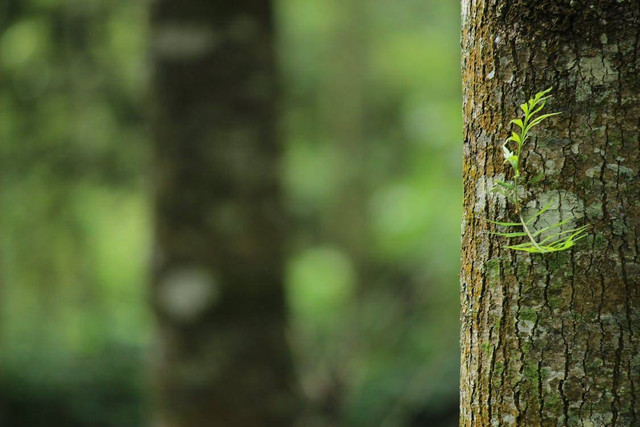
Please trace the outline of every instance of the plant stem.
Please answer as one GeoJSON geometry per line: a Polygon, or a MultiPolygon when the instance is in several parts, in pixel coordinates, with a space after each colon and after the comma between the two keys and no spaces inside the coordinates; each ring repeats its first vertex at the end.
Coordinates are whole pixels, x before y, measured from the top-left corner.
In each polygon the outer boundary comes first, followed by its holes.
{"type": "Polygon", "coordinates": [[[524,220],[521,214],[519,212],[519,218],[523,228],[529,238],[534,247],[543,253],[548,251],[540,247],[531,233],[524,220]]]}
{"type": "Polygon", "coordinates": [[[547,251],[540,247],[530,231],[525,221],[522,216],[521,209],[519,201],[518,192],[518,175],[514,179],[514,200],[515,208],[523,228],[528,237],[535,248],[541,252],[545,252],[547,251]]]}

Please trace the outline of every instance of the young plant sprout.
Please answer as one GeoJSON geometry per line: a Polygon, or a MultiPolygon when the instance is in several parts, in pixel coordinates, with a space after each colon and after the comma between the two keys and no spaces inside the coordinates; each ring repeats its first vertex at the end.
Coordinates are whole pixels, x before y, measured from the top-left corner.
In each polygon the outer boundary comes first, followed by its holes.
{"type": "Polygon", "coordinates": [[[503,155],[506,163],[510,165],[513,172],[513,179],[507,182],[498,180],[496,186],[491,190],[503,194],[509,202],[513,204],[519,222],[506,222],[490,221],[491,223],[508,228],[514,228],[519,231],[496,232],[492,234],[510,239],[514,238],[527,237],[527,242],[505,246],[510,249],[532,253],[548,253],[566,250],[574,246],[575,242],[586,236],[585,231],[589,225],[580,226],[576,228],[566,229],[565,225],[571,222],[572,218],[536,230],[532,227],[537,218],[544,214],[550,208],[551,202],[525,221],[523,214],[521,197],[519,191],[523,186],[520,163],[523,146],[527,140],[532,128],[548,118],[560,114],[559,112],[540,114],[550,96],[552,87],[536,94],[536,95],[520,106],[524,117],[511,120],[510,124],[516,125],[520,131],[513,131],[511,136],[502,145],[503,155]]]}

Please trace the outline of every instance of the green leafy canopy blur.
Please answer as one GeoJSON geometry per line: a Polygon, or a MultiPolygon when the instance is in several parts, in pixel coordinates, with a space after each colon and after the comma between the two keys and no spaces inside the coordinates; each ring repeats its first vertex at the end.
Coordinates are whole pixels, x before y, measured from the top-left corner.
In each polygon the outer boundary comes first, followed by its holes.
{"type": "MultiPolygon", "coordinates": [[[[438,0],[280,0],[277,5],[281,83],[282,178],[291,219],[287,281],[291,317],[289,338],[295,354],[298,378],[309,406],[303,426],[383,426],[456,425],[458,394],[458,296],[461,142],[458,2],[438,0]]],[[[151,256],[150,158],[147,126],[148,34],[147,3],[118,0],[6,0],[0,7],[0,203],[0,424],[15,426],[145,426],[148,382],[144,366],[153,355],[147,297],[148,267],[151,256]]]]}

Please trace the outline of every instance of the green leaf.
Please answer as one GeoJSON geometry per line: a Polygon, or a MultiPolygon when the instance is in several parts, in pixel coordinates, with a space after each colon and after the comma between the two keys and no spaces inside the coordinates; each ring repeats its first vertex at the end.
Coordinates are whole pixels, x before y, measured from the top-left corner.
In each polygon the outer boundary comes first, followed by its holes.
{"type": "Polygon", "coordinates": [[[503,194],[506,198],[508,195],[506,192],[506,190],[498,186],[493,186],[489,191],[489,192],[494,193],[498,193],[503,194]]]}
{"type": "Polygon", "coordinates": [[[549,230],[560,227],[570,222],[573,219],[568,219],[561,222],[548,226],[536,231],[536,232],[531,235],[536,236],[537,236],[549,230]]]}
{"type": "Polygon", "coordinates": [[[553,90],[553,87],[552,87],[547,88],[547,89],[537,93],[536,94],[534,98],[536,99],[540,99],[544,96],[549,93],[553,90]]]}
{"type": "Polygon", "coordinates": [[[543,114],[543,115],[537,117],[533,120],[526,126],[525,131],[527,132],[536,125],[543,121],[544,119],[561,114],[560,112],[556,112],[554,113],[543,114]]]}
{"type": "Polygon", "coordinates": [[[536,101],[533,99],[531,99],[527,101],[527,103],[529,111],[528,115],[529,115],[530,117],[532,108],[536,105],[536,101]]]}
{"type": "Polygon", "coordinates": [[[522,142],[520,135],[519,136],[516,132],[512,132],[512,134],[509,140],[516,142],[519,144],[523,143],[522,142]]]}
{"type": "Polygon", "coordinates": [[[486,220],[489,222],[498,225],[507,227],[516,226],[521,226],[521,223],[509,222],[502,222],[490,220],[486,220]]]}
{"type": "Polygon", "coordinates": [[[507,144],[509,140],[508,140],[502,145],[503,155],[505,159],[506,160],[512,156],[513,154],[513,152],[512,152],[508,149],[507,144]]]}
{"type": "Polygon", "coordinates": [[[548,246],[554,248],[560,247],[564,247],[568,242],[574,242],[578,240],[583,237],[587,235],[582,233],[589,227],[589,225],[585,225],[580,227],[573,229],[557,233],[547,237],[541,241],[540,240],[540,245],[544,244],[548,241],[551,241],[548,246]],[[571,234],[567,236],[570,232],[571,234]],[[558,237],[563,236],[565,237],[558,237]]]}
{"type": "Polygon", "coordinates": [[[514,190],[515,188],[513,184],[509,182],[506,182],[498,180],[496,183],[500,186],[506,188],[510,190],[514,190]]]}
{"type": "MultiPolygon", "coordinates": [[[[502,232],[492,232],[491,234],[507,238],[528,237],[528,241],[519,244],[506,246],[509,249],[531,253],[545,253],[561,251],[573,247],[576,241],[586,237],[585,231],[588,225],[562,231],[562,226],[568,224],[573,219],[568,219],[542,228],[531,233],[527,226],[533,222],[551,207],[550,202],[526,221],[520,217],[521,223],[511,222],[488,221],[496,225],[506,227],[522,227],[524,231],[502,232]],[[539,243],[536,239],[537,237],[559,228],[561,231],[553,233],[543,238],[539,243]]],[[[520,134],[512,130],[511,136],[503,143],[502,147],[505,163],[509,163],[515,171],[513,182],[497,181],[497,185],[490,190],[496,191],[505,195],[509,201],[515,204],[517,210],[521,209],[517,192],[517,179],[520,175],[519,160],[522,149],[531,129],[546,119],[561,113],[558,112],[538,115],[544,108],[551,95],[546,95],[553,91],[551,87],[538,93],[520,106],[524,117],[511,120],[510,124],[518,126],[521,130],[520,134]],[[515,154],[508,148],[511,140],[519,145],[515,154]]],[[[533,178],[529,180],[527,184],[534,184],[544,179],[544,175],[541,171],[533,178]]]]}
{"type": "Polygon", "coordinates": [[[519,251],[522,251],[532,253],[540,253],[540,252],[536,247],[531,244],[525,244],[523,245],[514,245],[506,246],[507,248],[519,251]]]}
{"type": "Polygon", "coordinates": [[[521,237],[526,237],[528,233],[524,232],[492,232],[490,233],[499,236],[508,238],[521,237]]]}
{"type": "Polygon", "coordinates": [[[509,124],[514,124],[518,126],[523,130],[524,130],[524,124],[521,119],[512,119],[509,124]]]}
{"type": "Polygon", "coordinates": [[[541,215],[548,210],[551,206],[551,202],[550,202],[547,204],[539,211],[533,216],[525,222],[526,224],[527,225],[528,225],[536,218],[541,215]]]}
{"type": "Polygon", "coordinates": [[[530,116],[533,116],[539,112],[543,109],[546,103],[546,100],[540,100],[542,101],[538,104],[539,106],[534,110],[530,113],[530,116]]]}

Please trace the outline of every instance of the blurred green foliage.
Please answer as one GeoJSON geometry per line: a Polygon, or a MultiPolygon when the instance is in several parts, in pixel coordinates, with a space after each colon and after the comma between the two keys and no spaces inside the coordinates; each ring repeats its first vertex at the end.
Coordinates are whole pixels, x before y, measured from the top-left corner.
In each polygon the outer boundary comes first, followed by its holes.
{"type": "Polygon", "coordinates": [[[103,1],[7,0],[0,7],[0,237],[0,424],[14,426],[54,425],[131,426],[142,423],[142,351],[148,340],[149,323],[145,302],[146,265],[150,231],[145,175],[147,147],[142,113],[145,72],[143,51],[146,44],[145,5],[139,2],[103,1]]]}
{"type": "Polygon", "coordinates": [[[461,121],[459,59],[459,4],[454,1],[404,1],[392,3],[381,1],[294,0],[280,3],[279,23],[286,87],[285,132],[288,138],[284,176],[296,225],[289,271],[290,301],[293,309],[292,340],[296,346],[303,389],[315,406],[304,425],[340,425],[359,426],[456,425],[458,382],[458,312],[459,224],[461,200],[461,121]]]}
{"type": "MultiPolygon", "coordinates": [[[[459,4],[453,0],[403,0],[391,3],[380,0],[285,0],[278,2],[279,56],[283,74],[282,133],[284,140],[283,178],[292,219],[290,257],[287,275],[292,316],[291,333],[302,388],[309,403],[303,425],[387,426],[454,425],[458,383],[458,295],[461,141],[459,54],[459,4]]],[[[146,285],[151,239],[148,139],[144,122],[147,38],[146,3],[120,0],[6,0],[0,8],[0,424],[49,427],[52,417],[69,426],[143,426],[145,370],[151,329],[146,304],[146,285]]]]}

